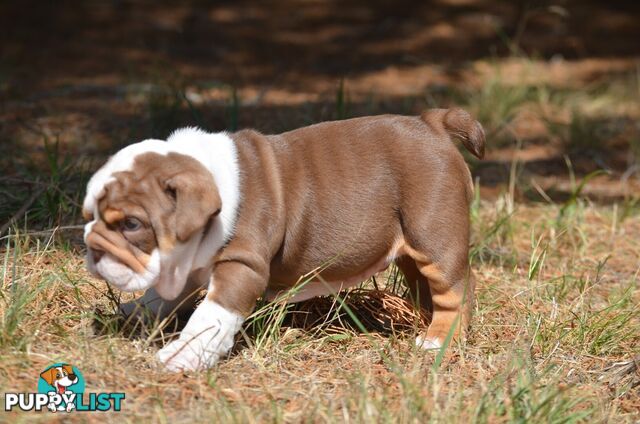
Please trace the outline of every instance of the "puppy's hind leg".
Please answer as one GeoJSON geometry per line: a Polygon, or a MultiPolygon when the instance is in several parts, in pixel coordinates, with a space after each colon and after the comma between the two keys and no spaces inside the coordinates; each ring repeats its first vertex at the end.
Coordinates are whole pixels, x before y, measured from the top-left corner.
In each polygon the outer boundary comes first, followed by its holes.
{"type": "Polygon", "coordinates": [[[469,323],[474,297],[475,282],[469,267],[468,257],[469,225],[468,210],[459,205],[449,205],[444,198],[442,202],[433,202],[441,209],[428,211],[414,210],[412,216],[405,216],[403,229],[406,243],[405,251],[414,262],[414,266],[405,266],[409,275],[416,274],[408,284],[415,285],[420,295],[421,302],[425,303],[424,294],[429,293],[433,313],[431,322],[426,332],[420,335],[416,341],[419,346],[428,349],[441,347],[449,335],[454,340],[464,333],[469,323]],[[446,214],[442,211],[451,211],[446,214]]]}
{"type": "Polygon", "coordinates": [[[458,339],[468,327],[473,303],[473,294],[474,280],[467,267],[463,271],[453,270],[445,267],[440,263],[433,263],[418,261],[417,265],[421,274],[425,276],[428,282],[433,306],[433,312],[432,321],[425,334],[419,336],[416,341],[417,345],[425,349],[440,348],[450,336],[452,341],[458,339]]]}
{"type": "MultiPolygon", "coordinates": [[[[465,296],[458,293],[458,285],[449,283],[440,270],[438,266],[423,260],[415,260],[409,256],[404,256],[395,261],[402,272],[403,272],[411,300],[416,306],[421,308],[431,315],[432,321],[426,332],[419,335],[416,341],[417,346],[427,349],[438,349],[443,345],[449,333],[455,338],[467,324],[469,320],[468,313],[470,303],[466,301],[465,296]]],[[[418,251],[411,252],[414,257],[422,257],[418,251]]]]}
{"type": "Polygon", "coordinates": [[[416,307],[421,308],[431,316],[433,312],[433,307],[427,279],[419,271],[415,261],[410,256],[406,255],[396,259],[396,264],[404,276],[406,284],[409,290],[410,299],[416,307]]]}

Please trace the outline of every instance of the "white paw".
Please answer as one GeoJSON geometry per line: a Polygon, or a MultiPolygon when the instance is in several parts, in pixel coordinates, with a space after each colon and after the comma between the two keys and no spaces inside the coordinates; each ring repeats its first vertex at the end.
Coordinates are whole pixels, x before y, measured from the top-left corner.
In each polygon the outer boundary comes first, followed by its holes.
{"type": "Polygon", "coordinates": [[[158,352],[156,358],[171,372],[184,371],[192,371],[208,369],[217,363],[220,358],[226,355],[233,346],[235,333],[239,330],[243,320],[239,315],[229,311],[214,302],[205,299],[196,309],[177,340],[172,341],[158,352]]]}
{"type": "Polygon", "coordinates": [[[227,350],[222,347],[217,348],[213,345],[215,341],[211,338],[196,337],[189,341],[182,338],[182,335],[180,339],[172,341],[157,353],[157,358],[168,370],[173,372],[184,371],[195,371],[208,369],[217,363],[220,357],[225,354],[227,350]]]}
{"type": "Polygon", "coordinates": [[[55,413],[57,412],[57,408],[55,404],[51,403],[48,405],[48,409],[52,412],[55,413]]]}
{"type": "Polygon", "coordinates": [[[423,338],[422,336],[418,336],[415,341],[416,346],[422,349],[426,350],[430,350],[439,349],[442,347],[442,343],[436,338],[423,338]]]}
{"type": "Polygon", "coordinates": [[[72,402],[68,402],[66,406],[66,412],[70,412],[75,409],[75,404],[72,402]]]}

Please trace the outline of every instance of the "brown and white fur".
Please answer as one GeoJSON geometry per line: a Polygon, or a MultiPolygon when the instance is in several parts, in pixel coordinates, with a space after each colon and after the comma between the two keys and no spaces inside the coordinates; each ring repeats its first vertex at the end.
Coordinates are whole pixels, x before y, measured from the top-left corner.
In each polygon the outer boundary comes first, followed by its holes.
{"type": "Polygon", "coordinates": [[[231,349],[235,335],[260,296],[271,300],[287,292],[303,275],[322,267],[316,279],[295,293],[292,302],[324,295],[358,284],[395,261],[402,270],[417,304],[434,312],[431,324],[416,340],[423,348],[439,348],[449,333],[457,338],[468,324],[473,301],[474,280],[468,264],[469,210],[473,187],[468,167],[450,137],[458,138],[477,158],[484,155],[484,134],[480,125],[461,109],[435,109],[416,117],[386,115],[322,123],[277,135],[265,135],[249,129],[233,133],[209,133],[192,128],[179,129],[166,140],[147,140],[127,146],[110,159],[90,180],[83,208],[86,220],[87,263],[89,270],[124,291],[147,290],[140,302],[166,313],[177,307],[193,307],[193,292],[207,286],[207,296],[196,308],[179,337],[158,352],[157,357],[169,370],[191,370],[209,368],[231,349]]]}

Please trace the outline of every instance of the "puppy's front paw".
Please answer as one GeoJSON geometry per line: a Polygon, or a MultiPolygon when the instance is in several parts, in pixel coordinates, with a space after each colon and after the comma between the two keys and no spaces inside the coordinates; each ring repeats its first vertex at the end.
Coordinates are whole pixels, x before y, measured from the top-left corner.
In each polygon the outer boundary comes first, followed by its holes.
{"type": "Polygon", "coordinates": [[[68,402],[66,406],[66,412],[70,412],[75,409],[75,404],[72,402],[68,402]]]}
{"type": "Polygon", "coordinates": [[[170,371],[174,372],[183,371],[191,371],[204,370],[210,368],[218,361],[220,356],[215,349],[206,349],[207,343],[197,339],[197,337],[190,341],[183,339],[181,335],[181,338],[171,342],[159,351],[156,356],[159,361],[170,371]]]}
{"type": "Polygon", "coordinates": [[[177,340],[172,341],[158,352],[156,357],[167,369],[174,372],[181,371],[194,371],[207,369],[215,365],[221,357],[227,354],[233,345],[235,333],[239,330],[243,319],[239,315],[229,311],[212,301],[205,300],[196,309],[177,340]]]}
{"type": "MultiPolygon", "coordinates": [[[[179,340],[174,340],[166,345],[156,353],[156,359],[162,364],[169,370],[175,372],[179,371],[181,368],[177,366],[179,362],[185,362],[183,358],[182,361],[179,354],[180,349],[186,345],[179,340]]],[[[182,364],[183,368],[187,364],[182,364]]]]}

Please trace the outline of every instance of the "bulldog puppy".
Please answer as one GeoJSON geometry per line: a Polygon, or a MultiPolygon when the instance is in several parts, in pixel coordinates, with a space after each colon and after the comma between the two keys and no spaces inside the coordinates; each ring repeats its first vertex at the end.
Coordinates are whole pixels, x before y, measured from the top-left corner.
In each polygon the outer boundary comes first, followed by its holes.
{"type": "Polygon", "coordinates": [[[297,290],[290,300],[297,301],[337,292],[362,282],[395,261],[405,275],[415,302],[433,313],[432,321],[415,342],[424,349],[440,348],[449,334],[458,337],[468,325],[473,302],[474,280],[468,264],[469,206],[474,190],[468,166],[450,138],[459,138],[467,149],[480,159],[485,152],[482,126],[461,109],[435,109],[416,117],[385,115],[322,123],[277,135],[264,135],[251,129],[232,133],[209,133],[193,128],[178,129],[166,141],[149,139],[121,149],[90,180],[83,205],[88,270],[123,291],[147,290],[143,300],[156,309],[194,308],[194,291],[207,286],[207,296],[196,308],[179,337],[158,352],[157,357],[170,371],[207,369],[228,353],[245,318],[251,313],[258,298],[274,299],[290,290],[303,275],[320,268],[316,278],[297,290]]]}

